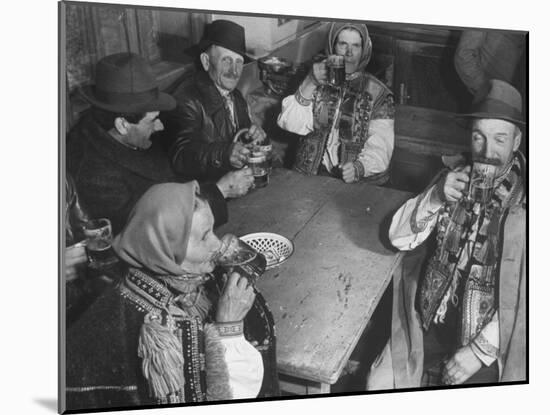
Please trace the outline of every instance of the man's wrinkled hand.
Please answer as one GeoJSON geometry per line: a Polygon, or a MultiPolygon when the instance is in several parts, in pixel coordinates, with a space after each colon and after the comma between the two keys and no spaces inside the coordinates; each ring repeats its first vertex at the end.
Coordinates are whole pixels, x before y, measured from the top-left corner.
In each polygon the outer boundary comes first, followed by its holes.
{"type": "Polygon", "coordinates": [[[230,156],[229,160],[231,165],[236,168],[240,168],[244,166],[248,159],[249,153],[250,155],[250,150],[241,143],[237,142],[232,145],[230,156]]]}
{"type": "Polygon", "coordinates": [[[78,269],[87,263],[87,256],[86,251],[84,245],[79,243],[66,248],[65,251],[65,277],[66,281],[72,281],[78,277],[78,269]]]}
{"type": "Polygon", "coordinates": [[[459,349],[455,354],[445,365],[443,373],[443,383],[450,385],[455,385],[462,384],[478,371],[482,367],[482,363],[469,346],[466,346],[459,349]]]}
{"type": "Polygon", "coordinates": [[[310,71],[302,83],[299,89],[301,96],[306,99],[311,99],[315,91],[319,85],[323,85],[327,83],[327,75],[326,60],[321,62],[314,63],[310,71]]]}
{"type": "Polygon", "coordinates": [[[437,196],[441,199],[441,202],[458,202],[464,195],[468,188],[471,166],[467,166],[449,172],[448,174],[437,183],[437,196]]]}
{"type": "Polygon", "coordinates": [[[247,133],[248,137],[250,141],[250,144],[255,145],[261,144],[265,139],[266,138],[266,134],[263,129],[259,126],[254,124],[252,124],[247,133]]]}
{"type": "Polygon", "coordinates": [[[355,170],[354,166],[352,162],[348,162],[343,165],[341,170],[342,172],[342,178],[345,183],[352,183],[357,181],[355,170]]]}
{"type": "Polygon", "coordinates": [[[326,84],[327,82],[328,75],[327,74],[327,69],[326,60],[323,60],[325,61],[314,63],[312,66],[311,72],[310,73],[314,81],[318,83],[319,84],[326,84]]]}
{"type": "Polygon", "coordinates": [[[241,277],[238,273],[234,272],[228,278],[218,303],[216,315],[216,322],[220,323],[242,321],[252,306],[255,298],[255,293],[253,287],[250,285],[245,277],[241,277]]]}
{"type": "Polygon", "coordinates": [[[247,167],[236,171],[232,171],[224,175],[217,183],[217,185],[224,198],[234,198],[242,196],[246,194],[252,186],[255,181],[250,168],[247,167]]]}

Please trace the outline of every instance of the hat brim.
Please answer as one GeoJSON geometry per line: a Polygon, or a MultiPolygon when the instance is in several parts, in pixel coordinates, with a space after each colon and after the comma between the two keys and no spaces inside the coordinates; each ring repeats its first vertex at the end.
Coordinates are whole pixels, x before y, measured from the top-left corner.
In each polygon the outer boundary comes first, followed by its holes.
{"type": "Polygon", "coordinates": [[[256,60],[247,55],[245,51],[239,50],[234,49],[222,44],[208,40],[202,40],[197,44],[192,46],[184,50],[184,53],[191,56],[197,56],[197,57],[209,47],[215,45],[228,49],[242,56],[244,64],[250,63],[256,60]]]}
{"type": "Polygon", "coordinates": [[[474,118],[478,119],[482,118],[483,119],[498,119],[508,121],[512,123],[517,124],[526,125],[525,121],[513,117],[487,112],[473,112],[475,113],[463,114],[458,114],[454,116],[457,118],[463,118],[470,119],[474,118]]]}
{"type": "Polygon", "coordinates": [[[169,111],[174,109],[177,104],[175,99],[170,95],[159,91],[157,98],[146,102],[136,102],[125,104],[120,103],[116,104],[111,104],[97,99],[93,90],[93,86],[89,85],[80,88],[80,92],[84,99],[91,104],[91,105],[107,111],[121,113],[137,113],[161,111],[169,111]]]}

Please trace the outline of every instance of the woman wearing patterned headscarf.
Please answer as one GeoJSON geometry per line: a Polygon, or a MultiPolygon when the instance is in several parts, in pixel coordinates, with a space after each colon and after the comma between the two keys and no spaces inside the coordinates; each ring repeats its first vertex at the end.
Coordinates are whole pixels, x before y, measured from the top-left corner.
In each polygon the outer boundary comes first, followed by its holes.
{"type": "Polygon", "coordinates": [[[394,146],[394,117],[393,96],[390,90],[379,80],[365,71],[372,52],[372,43],[365,24],[343,23],[333,23],[330,28],[327,41],[326,51],[327,55],[344,55],[346,75],[344,95],[340,98],[340,90],[327,83],[327,70],[326,61],[314,63],[311,70],[294,95],[288,96],[283,100],[281,113],[278,119],[278,125],[285,130],[301,135],[296,156],[295,168],[306,174],[327,173],[341,177],[347,184],[365,179],[375,183],[382,183],[388,180],[388,169],[394,146]]]}
{"type": "MultiPolygon", "coordinates": [[[[264,303],[257,305],[262,296],[255,297],[255,290],[236,273],[231,274],[222,288],[210,277],[221,242],[213,232],[214,218],[207,202],[199,196],[197,182],[182,184],[170,183],[152,186],[137,203],[124,229],[113,243],[114,250],[127,267],[119,285],[103,294],[69,331],[67,341],[67,409],[83,409],[250,398],[274,393],[265,389],[266,385],[273,386],[269,362],[263,363],[264,356],[243,335],[243,320],[251,310],[264,316],[270,315],[264,303]]],[[[262,322],[263,326],[263,337],[253,339],[265,345],[274,343],[271,320],[266,317],[262,322]]],[[[247,337],[259,331],[248,328],[247,337]]]]}

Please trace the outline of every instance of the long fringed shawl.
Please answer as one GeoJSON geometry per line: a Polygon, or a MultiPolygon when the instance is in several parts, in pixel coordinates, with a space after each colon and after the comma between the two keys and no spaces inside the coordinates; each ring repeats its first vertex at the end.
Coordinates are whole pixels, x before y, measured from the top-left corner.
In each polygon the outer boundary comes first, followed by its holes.
{"type": "Polygon", "coordinates": [[[211,303],[201,285],[196,292],[190,292],[183,295],[174,295],[158,278],[153,278],[141,270],[131,268],[120,287],[121,295],[132,303],[140,311],[144,313],[144,322],[140,331],[138,350],[138,355],[141,359],[142,371],[148,385],[150,395],[159,403],[173,403],[196,402],[213,399],[232,399],[232,394],[229,384],[229,374],[224,358],[224,348],[216,331],[211,324],[205,324],[211,307],[211,303]],[[193,301],[188,300],[189,294],[197,294],[193,301]]]}
{"type": "Polygon", "coordinates": [[[176,337],[174,328],[171,323],[164,327],[160,321],[160,317],[154,313],[150,313],[145,316],[145,321],[142,326],[140,332],[138,348],[138,355],[142,360],[142,372],[148,383],[150,395],[154,397],[158,400],[162,400],[172,396],[184,396],[184,388],[185,384],[184,373],[184,360],[182,346],[182,342],[176,337]]]}

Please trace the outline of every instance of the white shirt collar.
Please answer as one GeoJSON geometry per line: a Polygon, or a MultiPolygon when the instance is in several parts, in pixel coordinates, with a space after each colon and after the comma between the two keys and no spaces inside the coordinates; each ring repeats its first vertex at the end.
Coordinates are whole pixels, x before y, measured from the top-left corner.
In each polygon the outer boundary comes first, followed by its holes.
{"type": "Polygon", "coordinates": [[[219,87],[218,85],[214,83],[214,84],[222,96],[222,97],[227,98],[229,95],[231,91],[229,91],[225,89],[219,87]]]}

